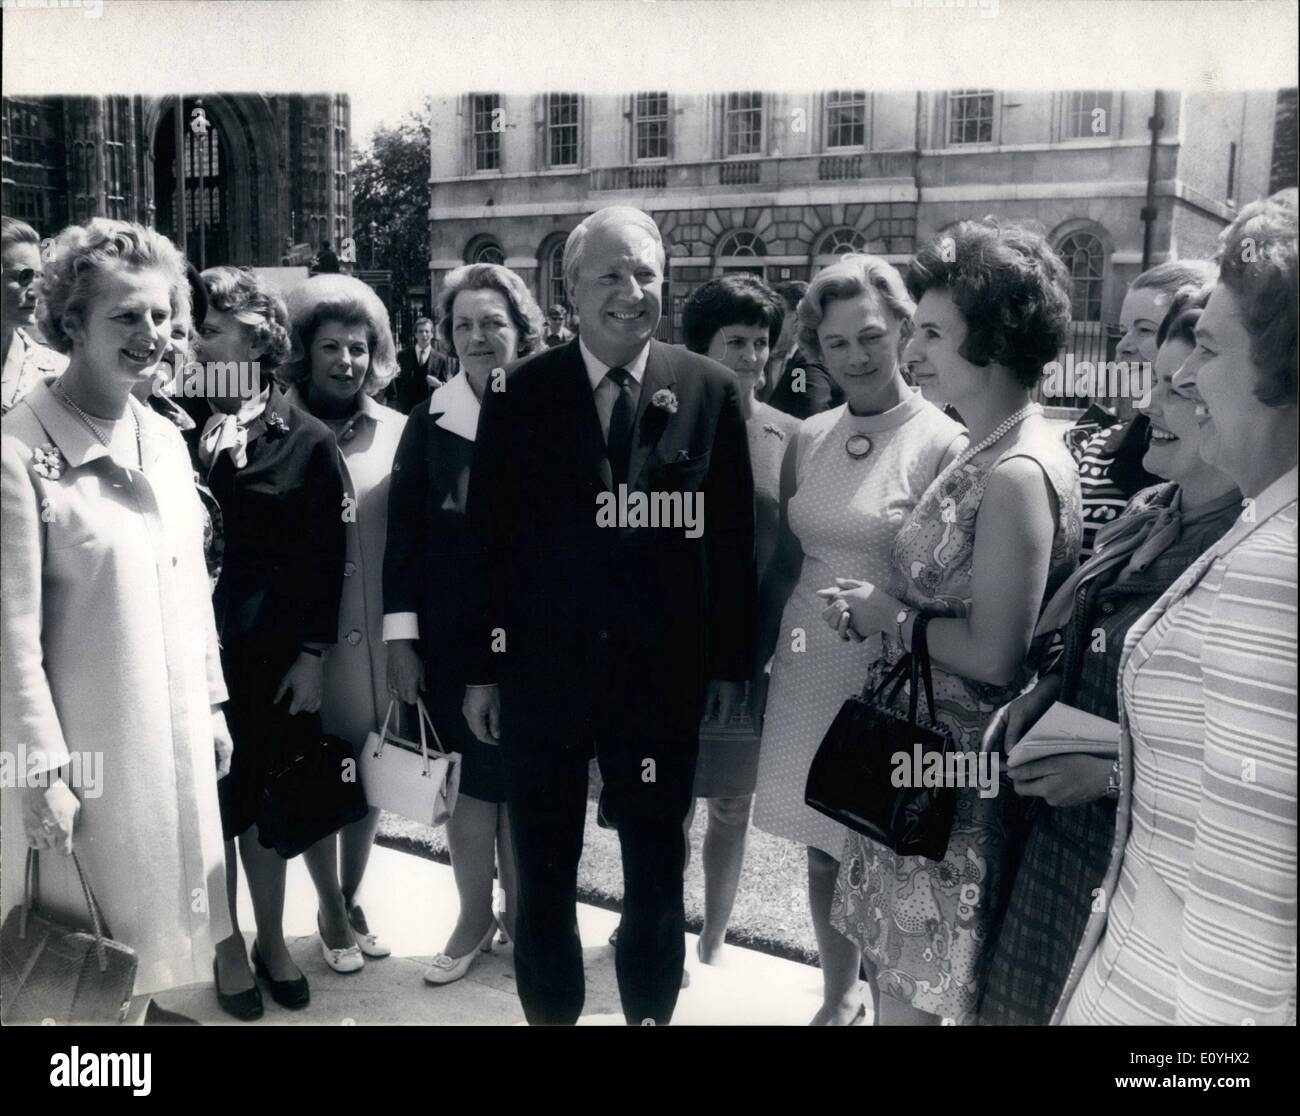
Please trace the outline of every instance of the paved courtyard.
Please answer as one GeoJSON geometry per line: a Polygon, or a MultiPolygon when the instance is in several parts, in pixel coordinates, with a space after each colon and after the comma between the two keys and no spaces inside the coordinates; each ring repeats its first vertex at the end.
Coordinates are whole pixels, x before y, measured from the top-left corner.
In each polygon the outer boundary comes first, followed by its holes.
{"type": "MultiPolygon", "coordinates": [[[[516,1025],[525,1021],[514,985],[512,946],[497,946],[493,955],[480,958],[463,981],[437,988],[423,983],[422,971],[455,922],[457,900],[450,867],[389,848],[375,847],[362,900],[370,923],[393,946],[393,957],[368,963],[360,973],[339,976],[325,966],[315,931],[315,894],[301,859],[289,865],[285,925],[295,959],[311,983],[312,1003],[304,1012],[289,1012],[275,1005],[265,993],[266,1014],[258,1023],[241,1025],[516,1025]]],[[[691,983],[682,993],[673,1023],[688,1025],[804,1025],[820,1005],[821,974],[816,968],[735,946],[727,946],[719,966],[703,966],[695,957],[695,936],[688,935],[687,954],[691,983]]],[[[623,1024],[614,971],[614,951],[606,942],[618,919],[616,912],[580,905],[579,920],[586,964],[587,994],[582,1024],[623,1024]]],[[[159,995],[160,1006],[187,1014],[206,1024],[235,1023],[219,1010],[210,985],[198,985],[159,995]]],[[[240,918],[251,944],[252,913],[246,890],[241,885],[240,918]]]]}

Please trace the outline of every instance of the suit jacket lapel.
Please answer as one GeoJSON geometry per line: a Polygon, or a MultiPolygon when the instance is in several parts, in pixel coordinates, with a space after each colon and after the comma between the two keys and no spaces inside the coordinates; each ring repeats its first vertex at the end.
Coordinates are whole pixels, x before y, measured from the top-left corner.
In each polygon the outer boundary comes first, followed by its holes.
{"type": "Polygon", "coordinates": [[[666,410],[651,406],[650,400],[657,391],[674,388],[676,382],[674,366],[666,351],[659,343],[652,340],[650,346],[638,404],[636,429],[629,460],[629,491],[635,490],[650,456],[672,417],[666,410]]]}

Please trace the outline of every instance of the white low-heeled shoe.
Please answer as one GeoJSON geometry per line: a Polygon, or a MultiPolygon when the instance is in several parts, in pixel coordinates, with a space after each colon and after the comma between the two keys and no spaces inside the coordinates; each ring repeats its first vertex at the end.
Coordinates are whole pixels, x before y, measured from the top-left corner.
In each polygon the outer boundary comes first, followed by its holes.
{"type": "Polygon", "coordinates": [[[365,963],[361,946],[357,944],[340,949],[332,949],[325,942],[318,913],[318,931],[320,938],[322,954],[327,965],[337,973],[344,974],[355,972],[363,968],[365,963]]]}
{"type": "Polygon", "coordinates": [[[390,956],[392,952],[391,948],[374,934],[369,932],[368,926],[363,911],[361,915],[361,923],[368,928],[364,932],[358,928],[353,920],[353,912],[360,912],[360,908],[355,906],[348,909],[348,918],[361,952],[367,957],[379,959],[390,956]]]}
{"type": "Polygon", "coordinates": [[[425,982],[435,985],[445,985],[462,979],[480,953],[491,953],[494,936],[498,928],[497,924],[494,920],[484,937],[475,949],[460,958],[453,958],[446,954],[440,953],[434,957],[430,966],[424,973],[425,982]]]}

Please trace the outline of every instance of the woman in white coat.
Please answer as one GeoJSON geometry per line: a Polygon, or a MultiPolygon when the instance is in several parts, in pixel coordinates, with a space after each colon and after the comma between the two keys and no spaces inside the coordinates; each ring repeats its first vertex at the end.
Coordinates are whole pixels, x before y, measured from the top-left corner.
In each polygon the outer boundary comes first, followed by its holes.
{"type": "Polygon", "coordinates": [[[38,384],[2,421],[3,569],[0,734],[6,761],[24,778],[3,792],[3,909],[21,902],[26,847],[41,849],[42,907],[76,922],[87,922],[86,905],[69,852],[75,849],[114,936],[137,952],[136,996],[207,980],[215,942],[229,935],[217,782],[229,761],[229,742],[220,705],[226,698],[202,548],[202,514],[186,449],[175,427],[130,397],[135,383],[152,377],[168,346],[172,316],[188,294],[183,259],[167,239],[138,225],[99,219],[61,233],[45,269],[40,325],[51,344],[71,358],[62,378],[38,384]]]}
{"type": "MultiPolygon", "coordinates": [[[[350,741],[359,754],[368,734],[378,728],[388,705],[386,649],[382,638],[383,604],[382,582],[390,476],[406,417],[372,398],[398,371],[386,309],[373,290],[361,281],[342,275],[320,275],[307,280],[288,295],[295,356],[281,371],[289,400],[325,423],[336,436],[345,486],[344,517],[347,545],[337,642],[325,655],[321,713],[324,731],[350,741]]],[[[372,807],[366,817],[338,831],[337,875],[325,877],[312,868],[321,904],[319,924],[324,958],[338,972],[351,972],[364,966],[364,957],[383,958],[392,951],[371,931],[357,899],[378,824],[379,810],[372,807]]]]}

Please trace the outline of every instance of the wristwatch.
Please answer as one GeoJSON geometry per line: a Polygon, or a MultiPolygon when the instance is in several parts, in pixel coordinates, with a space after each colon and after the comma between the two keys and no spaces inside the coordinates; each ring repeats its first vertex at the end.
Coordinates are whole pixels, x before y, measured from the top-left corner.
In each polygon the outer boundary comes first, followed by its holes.
{"type": "Polygon", "coordinates": [[[906,647],[903,629],[910,615],[915,614],[917,610],[911,606],[904,606],[896,615],[896,623],[899,642],[906,647]]]}
{"type": "Polygon", "coordinates": [[[1106,796],[1111,799],[1116,800],[1120,797],[1120,765],[1118,757],[1112,764],[1108,777],[1106,788],[1106,796]]]}

